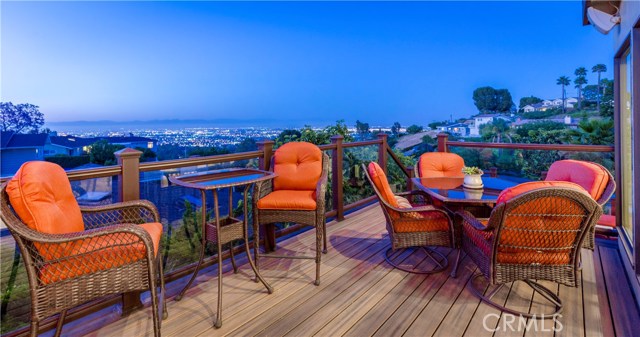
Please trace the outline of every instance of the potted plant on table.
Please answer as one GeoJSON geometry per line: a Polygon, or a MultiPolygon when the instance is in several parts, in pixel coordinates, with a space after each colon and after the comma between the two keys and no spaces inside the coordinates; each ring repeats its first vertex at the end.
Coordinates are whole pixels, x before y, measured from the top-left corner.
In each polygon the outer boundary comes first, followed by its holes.
{"type": "Polygon", "coordinates": [[[463,187],[474,189],[479,189],[483,188],[483,184],[481,176],[485,173],[477,167],[468,167],[466,166],[461,169],[464,175],[463,187]]]}

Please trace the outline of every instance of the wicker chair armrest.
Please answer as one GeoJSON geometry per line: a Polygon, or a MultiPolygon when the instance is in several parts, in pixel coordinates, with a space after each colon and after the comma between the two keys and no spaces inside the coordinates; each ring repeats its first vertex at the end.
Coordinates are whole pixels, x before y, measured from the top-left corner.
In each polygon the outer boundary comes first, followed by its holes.
{"type": "Polygon", "coordinates": [[[253,201],[256,202],[267,195],[272,192],[273,188],[273,179],[268,179],[270,180],[265,180],[257,182],[254,187],[253,194],[253,201]]]}
{"type": "Polygon", "coordinates": [[[316,199],[319,200],[324,200],[326,192],[327,185],[328,179],[328,174],[326,170],[323,170],[321,176],[316,185],[316,199]]]}
{"type": "Polygon", "coordinates": [[[475,229],[479,231],[493,231],[493,226],[490,221],[486,226],[481,223],[478,219],[469,212],[464,210],[463,211],[459,211],[455,213],[455,215],[461,217],[463,221],[471,226],[475,229]]]}
{"type": "Polygon", "coordinates": [[[111,204],[98,206],[80,206],[85,227],[89,229],[125,223],[134,223],[157,222],[161,221],[157,208],[152,202],[145,200],[130,201],[111,204]]]}
{"type": "Polygon", "coordinates": [[[113,225],[99,228],[86,230],[81,232],[68,233],[64,234],[51,234],[39,232],[31,229],[21,232],[23,239],[36,243],[49,244],[70,244],[84,240],[89,240],[101,237],[110,236],[118,234],[127,234],[134,235],[140,239],[146,246],[153,248],[152,239],[148,232],[143,228],[136,224],[125,223],[123,224],[113,225]]]}

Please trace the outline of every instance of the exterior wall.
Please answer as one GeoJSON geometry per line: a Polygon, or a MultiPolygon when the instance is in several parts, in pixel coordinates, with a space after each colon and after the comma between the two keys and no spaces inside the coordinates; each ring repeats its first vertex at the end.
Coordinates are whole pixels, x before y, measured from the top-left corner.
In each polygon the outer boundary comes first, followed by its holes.
{"type": "Polygon", "coordinates": [[[70,155],[76,155],[74,150],[69,148],[53,144],[46,144],[44,148],[44,155],[48,157],[50,156],[54,156],[59,154],[70,155]]]}
{"type": "Polygon", "coordinates": [[[610,35],[613,35],[614,43],[614,49],[615,51],[619,50],[622,45],[640,16],[640,1],[634,1],[622,0],[620,7],[621,23],[615,27],[610,33],[610,35]]]}
{"type": "Polygon", "coordinates": [[[36,148],[21,148],[19,149],[3,149],[0,153],[0,160],[1,164],[0,175],[4,177],[7,176],[12,176],[20,167],[24,162],[34,160],[43,160],[44,157],[43,152],[43,148],[39,148],[36,153],[36,148]]]}

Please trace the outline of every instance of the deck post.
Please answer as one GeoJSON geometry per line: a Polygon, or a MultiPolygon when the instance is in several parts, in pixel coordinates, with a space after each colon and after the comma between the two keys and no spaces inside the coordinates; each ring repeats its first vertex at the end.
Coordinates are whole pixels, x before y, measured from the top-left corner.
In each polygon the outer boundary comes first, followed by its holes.
{"type": "MultiPolygon", "coordinates": [[[[131,148],[125,148],[114,153],[118,164],[121,168],[122,173],[118,177],[118,194],[121,201],[140,200],[140,179],[139,163],[142,152],[131,148]]],[[[128,315],[134,311],[143,308],[139,291],[122,293],[122,316],[128,315]]]]}
{"type": "Polygon", "coordinates": [[[407,180],[407,191],[412,191],[413,189],[413,185],[412,178],[414,178],[414,173],[415,175],[414,169],[411,167],[404,167],[404,169],[408,177],[407,180]]]}
{"type": "Polygon", "coordinates": [[[332,161],[332,195],[333,207],[336,211],[336,220],[340,221],[344,220],[344,210],[343,187],[343,148],[342,146],[344,138],[342,135],[335,135],[331,137],[331,143],[337,145],[332,151],[331,159],[332,161]]]}
{"type": "Polygon", "coordinates": [[[447,144],[448,140],[448,134],[443,132],[444,133],[438,133],[437,136],[437,146],[438,152],[448,152],[448,148],[447,144]]]}
{"type": "MultiPolygon", "coordinates": [[[[259,158],[259,169],[267,171],[271,168],[270,167],[271,159],[273,155],[273,149],[274,141],[270,140],[265,140],[257,142],[258,150],[263,152],[263,156],[259,158]]],[[[275,251],[276,246],[275,241],[275,224],[266,224],[264,227],[264,231],[261,236],[264,238],[264,246],[265,252],[270,252],[275,251]]]]}
{"type": "Polygon", "coordinates": [[[378,139],[382,142],[379,144],[378,159],[378,163],[380,167],[381,167],[385,174],[387,174],[387,152],[388,142],[387,144],[388,135],[382,132],[377,134],[378,139]]]}

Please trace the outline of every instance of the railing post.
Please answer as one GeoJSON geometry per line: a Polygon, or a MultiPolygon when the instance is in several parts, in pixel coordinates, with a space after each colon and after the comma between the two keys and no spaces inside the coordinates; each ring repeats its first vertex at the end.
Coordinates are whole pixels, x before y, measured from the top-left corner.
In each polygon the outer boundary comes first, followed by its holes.
{"type": "Polygon", "coordinates": [[[448,148],[447,144],[448,138],[448,134],[446,133],[441,133],[437,134],[437,146],[438,152],[448,152],[448,148]]]}
{"type": "Polygon", "coordinates": [[[540,176],[540,180],[542,181],[546,180],[546,177],[548,173],[548,171],[541,171],[540,176]]]}
{"type": "Polygon", "coordinates": [[[493,178],[497,177],[498,173],[498,168],[496,167],[490,167],[489,174],[490,172],[490,177],[494,177],[493,178]]]}
{"type": "Polygon", "coordinates": [[[263,152],[263,156],[259,159],[259,168],[263,170],[269,170],[270,168],[270,163],[273,153],[273,149],[274,141],[270,140],[262,140],[264,141],[259,141],[257,142],[258,150],[263,152]]]}
{"type": "Polygon", "coordinates": [[[385,133],[380,133],[376,136],[383,142],[379,145],[378,162],[379,165],[385,173],[386,175],[387,171],[387,148],[388,146],[387,141],[388,135],[385,133]]]}
{"type": "Polygon", "coordinates": [[[413,167],[404,167],[404,169],[408,176],[407,181],[407,191],[412,191],[413,189],[413,185],[412,178],[414,178],[414,171],[413,167]]]}
{"type": "Polygon", "coordinates": [[[331,137],[331,143],[336,145],[336,148],[332,150],[331,160],[332,158],[332,196],[333,206],[336,211],[336,220],[340,221],[344,220],[344,210],[343,187],[343,150],[342,146],[344,137],[341,135],[335,135],[331,137]]]}
{"type": "MultiPolygon", "coordinates": [[[[118,189],[120,201],[140,200],[140,180],[139,163],[142,152],[131,148],[125,148],[114,153],[117,160],[118,165],[121,166],[122,173],[118,178],[118,189]]],[[[140,298],[140,291],[122,293],[122,315],[125,316],[136,310],[143,308],[140,298]]]]}
{"type": "MultiPolygon", "coordinates": [[[[271,159],[273,155],[273,149],[274,141],[270,140],[265,140],[257,142],[258,150],[263,152],[263,156],[259,158],[259,169],[267,171],[271,168],[270,167],[271,159]]],[[[265,252],[270,252],[275,251],[276,246],[275,231],[275,224],[265,224],[263,235],[261,235],[264,239],[264,246],[265,252]]]]}

